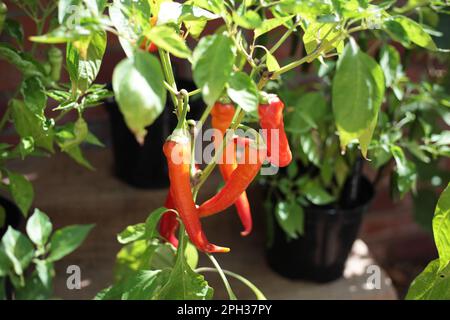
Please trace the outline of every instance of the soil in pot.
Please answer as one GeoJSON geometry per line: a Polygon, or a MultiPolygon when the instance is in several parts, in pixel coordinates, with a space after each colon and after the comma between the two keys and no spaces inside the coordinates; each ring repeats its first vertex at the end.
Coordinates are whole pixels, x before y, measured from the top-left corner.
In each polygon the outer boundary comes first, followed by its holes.
{"type": "MultiPolygon", "coordinates": [[[[163,144],[176,125],[177,120],[173,113],[173,106],[170,98],[168,98],[166,107],[158,119],[150,126],[146,128],[148,132],[143,145],[139,145],[131,131],[127,127],[118,106],[113,98],[110,98],[105,101],[105,105],[110,117],[112,145],[114,160],[114,172],[117,177],[124,182],[134,187],[146,189],[165,188],[169,186],[167,167],[167,163],[162,151],[163,144]]],[[[196,99],[192,98],[190,102],[191,111],[189,116],[193,119],[199,118],[199,112],[203,109],[201,99],[196,99]]],[[[178,86],[190,91],[196,88],[192,81],[179,81],[178,86]]]]}
{"type": "Polygon", "coordinates": [[[274,220],[273,227],[272,240],[267,251],[267,259],[271,268],[282,276],[293,279],[301,279],[319,282],[327,282],[335,280],[342,276],[347,258],[356,239],[362,220],[363,215],[368,208],[374,193],[372,185],[366,178],[361,177],[359,182],[357,195],[353,202],[344,201],[345,205],[323,206],[311,206],[304,208],[304,234],[296,239],[289,239],[279,225],[274,220]]]}

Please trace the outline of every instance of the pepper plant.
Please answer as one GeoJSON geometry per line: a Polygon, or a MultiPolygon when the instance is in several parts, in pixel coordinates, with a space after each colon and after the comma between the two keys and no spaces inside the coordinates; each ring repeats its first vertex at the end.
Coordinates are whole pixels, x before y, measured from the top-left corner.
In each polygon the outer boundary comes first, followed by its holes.
{"type": "MultiPolygon", "coordinates": [[[[357,78],[347,72],[336,78],[333,88],[337,96],[333,104],[341,150],[358,148],[363,157],[367,157],[385,91],[384,73],[377,61],[364,52],[358,44],[360,33],[369,30],[384,37],[390,37],[407,45],[417,45],[432,50],[438,50],[429,33],[430,29],[410,18],[406,8],[395,9],[395,1],[343,0],[285,0],[275,1],[193,0],[181,2],[161,0],[115,0],[111,3],[101,0],[67,0],[58,2],[58,19],[48,32],[31,38],[35,43],[66,44],[66,65],[71,81],[71,85],[47,91],[60,100],[63,113],[82,110],[98,97],[103,89],[92,84],[101,62],[106,42],[106,31],[117,36],[127,57],[116,66],[112,81],[115,96],[126,123],[139,142],[143,142],[147,129],[163,111],[167,99],[171,99],[178,122],[177,128],[168,138],[163,150],[168,162],[171,184],[165,207],[156,209],[144,223],[128,227],[117,237],[125,246],[119,253],[115,283],[96,297],[106,299],[207,299],[212,297],[212,290],[200,273],[211,269],[197,268],[188,241],[207,255],[222,278],[231,299],[236,298],[225,275],[235,276],[249,285],[248,280],[220,268],[213,253],[230,251],[210,243],[201,227],[201,217],[220,212],[238,201],[265,160],[273,167],[288,165],[290,160],[289,144],[269,139],[275,131],[284,138],[282,112],[284,104],[275,96],[264,92],[272,81],[301,66],[339,56],[340,69],[358,66],[357,78]],[[234,112],[225,135],[221,129],[216,137],[214,157],[202,168],[197,168],[195,158],[196,134],[204,125],[215,107],[228,103],[233,104],[234,112]],[[233,172],[228,176],[224,174],[225,185],[215,196],[197,206],[197,195],[230,144],[233,156],[235,144],[244,153],[235,167],[232,156],[233,172]],[[291,36],[301,34],[307,53],[285,64],[278,61],[277,52],[291,36]],[[198,88],[190,92],[178,87],[172,66],[173,56],[191,66],[192,76],[198,88]],[[206,105],[198,123],[189,119],[189,98],[200,94],[206,105]],[[248,125],[257,118],[262,128],[269,129],[261,134],[248,125]],[[354,97],[348,97],[348,83],[358,79],[354,97]],[[239,129],[245,130],[250,136],[244,137],[234,134],[239,129]],[[172,263],[159,264],[161,254],[172,263]],[[249,154],[255,156],[256,161],[251,163],[249,154]],[[178,228],[178,240],[175,233],[178,228]]],[[[75,124],[71,142],[77,146],[89,137],[81,120],[75,124]]],[[[442,1],[409,2],[407,6],[426,6],[438,11],[445,5],[442,1]]],[[[248,234],[248,210],[242,210],[243,223],[248,234]]],[[[252,286],[258,297],[264,297],[252,286]]]]}
{"type": "MultiPolygon", "coordinates": [[[[63,152],[85,167],[92,168],[83,155],[80,146],[84,142],[97,145],[103,145],[89,130],[82,114],[86,109],[96,105],[110,94],[102,85],[93,84],[99,70],[103,54],[106,47],[106,33],[102,31],[93,36],[89,36],[67,44],[65,54],[58,46],[42,44],[35,41],[32,45],[25,37],[24,28],[19,19],[10,13],[7,8],[17,10],[33,23],[36,31],[34,36],[39,37],[62,21],[61,2],[40,0],[24,1],[0,1],[0,61],[9,65],[20,75],[20,82],[13,92],[4,92],[9,103],[1,106],[3,111],[0,121],[0,134],[10,137],[7,144],[4,139],[0,145],[0,188],[11,196],[26,219],[33,205],[34,191],[32,184],[25,175],[10,169],[10,162],[14,160],[25,160],[30,157],[49,156],[59,151],[63,152]],[[63,81],[61,75],[66,69],[70,77],[69,83],[63,81]],[[64,54],[66,58],[66,68],[63,70],[64,54]]],[[[90,226],[75,226],[55,232],[50,241],[51,224],[47,216],[36,208],[35,213],[27,222],[27,230],[30,240],[18,231],[8,227],[0,247],[0,298],[5,298],[5,283],[12,283],[13,289],[8,298],[29,299],[43,299],[52,297],[53,262],[59,260],[79,246],[90,230],[90,226]]],[[[0,227],[4,228],[5,215],[10,214],[0,207],[0,227]]]]}
{"type": "MultiPolygon", "coordinates": [[[[344,207],[353,204],[348,201],[348,185],[351,179],[359,179],[364,165],[375,173],[372,182],[376,189],[384,176],[389,176],[391,197],[395,200],[403,199],[408,193],[412,193],[417,221],[427,229],[431,230],[431,215],[437,200],[436,187],[443,187],[450,179],[448,172],[442,169],[445,159],[449,157],[448,122],[449,113],[448,108],[450,96],[445,87],[448,75],[430,78],[426,69],[420,82],[416,83],[409,79],[406,72],[409,63],[402,64],[400,53],[396,47],[389,43],[389,39],[380,39],[371,46],[372,55],[384,69],[386,90],[372,138],[368,148],[367,158],[371,161],[364,161],[356,144],[352,143],[344,155],[339,147],[338,124],[337,113],[333,111],[338,107],[336,100],[344,89],[337,81],[342,77],[354,78],[346,81],[346,92],[351,92],[361,79],[352,75],[359,72],[357,65],[349,68],[344,64],[344,60],[337,64],[333,61],[323,64],[317,63],[309,68],[306,73],[289,75],[284,79],[271,83],[272,90],[279,93],[287,104],[286,125],[294,155],[294,161],[281,174],[263,178],[269,189],[266,205],[270,212],[275,212],[276,220],[290,238],[295,238],[303,232],[303,208],[312,205],[334,205],[344,207]]],[[[435,62],[439,57],[444,65],[448,64],[448,57],[444,54],[438,55],[430,56],[435,62]]]]}

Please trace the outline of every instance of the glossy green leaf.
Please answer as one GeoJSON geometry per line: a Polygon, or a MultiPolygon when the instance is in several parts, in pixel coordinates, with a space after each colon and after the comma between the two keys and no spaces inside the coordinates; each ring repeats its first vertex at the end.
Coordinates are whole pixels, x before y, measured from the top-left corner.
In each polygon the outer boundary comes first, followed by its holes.
{"type": "Polygon", "coordinates": [[[437,48],[432,38],[424,29],[420,24],[413,20],[405,16],[397,16],[393,19],[402,26],[408,37],[410,41],[422,47],[435,51],[437,48]]]}
{"type": "Polygon", "coordinates": [[[255,35],[255,39],[256,38],[280,26],[291,20],[293,18],[293,14],[289,16],[283,17],[277,17],[269,19],[264,19],[259,27],[257,27],[254,31],[255,35]]]}
{"type": "Polygon", "coordinates": [[[52,224],[48,216],[43,212],[38,209],[35,209],[34,213],[28,220],[26,226],[26,230],[29,238],[38,246],[44,246],[47,242],[52,231],[52,224]]]}
{"type": "Polygon", "coordinates": [[[191,51],[187,46],[184,39],[177,33],[175,29],[168,26],[161,25],[163,26],[155,26],[145,33],[146,38],[153,42],[158,47],[163,49],[167,51],[173,55],[180,58],[189,58],[191,55],[191,51]]]}
{"type": "Polygon", "coordinates": [[[222,94],[225,88],[225,86],[231,75],[235,57],[232,40],[228,37],[220,34],[208,36],[201,39],[194,51],[192,64],[193,68],[193,77],[196,84],[202,91],[203,98],[207,105],[212,105],[222,94]]]}
{"type": "Polygon", "coordinates": [[[440,267],[442,268],[450,262],[450,183],[442,193],[437,204],[433,221],[433,231],[437,249],[438,249],[439,257],[441,262],[440,267]]]}
{"type": "Polygon", "coordinates": [[[44,148],[49,151],[53,152],[53,138],[52,134],[51,125],[43,117],[36,114],[31,110],[28,107],[24,102],[19,100],[13,99],[10,104],[12,111],[12,118],[14,122],[16,131],[23,138],[33,137],[35,145],[44,148]]]}
{"type": "Polygon", "coordinates": [[[67,69],[69,73],[72,84],[72,91],[80,90],[83,93],[89,88],[96,78],[100,69],[104,53],[106,49],[107,39],[106,32],[102,31],[94,32],[87,38],[75,42],[71,42],[67,45],[66,56],[67,69]]]}
{"type": "Polygon", "coordinates": [[[329,204],[335,201],[336,199],[324,189],[323,188],[317,180],[309,180],[301,191],[306,197],[310,202],[316,205],[324,205],[329,204]]]}
{"type": "Polygon", "coordinates": [[[332,96],[332,102],[336,125],[338,129],[342,150],[355,139],[359,141],[361,149],[362,155],[366,157],[369,144],[371,140],[384,94],[385,89],[383,71],[377,63],[369,56],[361,51],[355,42],[352,39],[349,44],[345,47],[343,54],[340,58],[336,74],[333,81],[332,96]]]}
{"type": "Polygon", "coordinates": [[[57,230],[52,236],[50,242],[50,254],[47,260],[53,262],[59,260],[65,256],[71,253],[79,247],[85,239],[91,230],[95,225],[73,225],[57,230]]]}
{"type": "Polygon", "coordinates": [[[250,77],[246,73],[242,72],[235,72],[230,78],[228,84],[227,93],[231,100],[241,107],[244,111],[249,112],[253,112],[257,110],[258,105],[259,101],[258,92],[256,85],[250,77]]]}
{"type": "Polygon", "coordinates": [[[10,192],[15,202],[20,209],[23,215],[26,217],[33,201],[34,195],[34,190],[32,185],[23,175],[11,172],[8,172],[8,175],[10,183],[9,186],[10,192]]]}
{"type": "Polygon", "coordinates": [[[275,210],[275,216],[277,221],[280,226],[286,233],[290,238],[297,238],[298,234],[302,234],[304,230],[304,213],[303,208],[294,201],[281,201],[276,204],[275,210]]]}
{"type": "Polygon", "coordinates": [[[22,275],[30,263],[34,255],[34,249],[32,244],[23,234],[9,226],[1,241],[4,252],[13,265],[14,271],[17,275],[22,275]]]}
{"type": "Polygon", "coordinates": [[[122,244],[126,244],[139,240],[143,239],[145,234],[145,224],[143,223],[139,223],[139,224],[128,226],[121,232],[118,234],[117,238],[118,242],[122,244]]]}
{"type": "Polygon", "coordinates": [[[149,53],[141,51],[137,51],[133,57],[121,61],[116,67],[113,74],[113,86],[116,99],[119,105],[120,110],[124,116],[126,124],[134,134],[138,142],[143,143],[147,132],[145,128],[153,123],[159,116],[162,112],[165,106],[166,96],[166,91],[163,84],[164,78],[160,63],[157,59],[149,53]]]}

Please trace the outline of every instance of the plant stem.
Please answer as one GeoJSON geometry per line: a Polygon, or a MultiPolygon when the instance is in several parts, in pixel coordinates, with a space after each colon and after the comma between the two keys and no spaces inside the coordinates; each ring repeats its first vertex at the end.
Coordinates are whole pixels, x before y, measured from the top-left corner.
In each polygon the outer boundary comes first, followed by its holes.
{"type": "MultiPolygon", "coordinates": [[[[222,270],[224,274],[232,277],[240,281],[252,290],[256,296],[257,300],[267,300],[267,299],[261,291],[250,281],[244,277],[228,270],[222,269],[222,270]]],[[[210,272],[217,272],[217,270],[213,268],[205,267],[200,267],[202,268],[197,268],[195,271],[199,273],[210,272]]]]}
{"type": "Polygon", "coordinates": [[[206,254],[207,256],[211,261],[215,267],[220,276],[221,277],[226,289],[229,296],[230,300],[237,300],[237,298],[232,289],[222,269],[215,258],[210,254],[206,254]]]}
{"type": "MultiPolygon", "coordinates": [[[[173,92],[178,92],[170,61],[170,56],[163,49],[159,49],[159,53],[166,81],[172,89],[173,90],[169,90],[172,100],[173,105],[176,107],[178,104],[178,99],[175,93],[173,92]]],[[[177,114],[180,119],[181,116],[181,109],[180,111],[178,107],[177,110],[177,114]]]]}
{"type": "Polygon", "coordinates": [[[201,93],[201,89],[199,88],[194,90],[190,92],[189,91],[189,96],[193,96],[197,94],[201,93]]]}

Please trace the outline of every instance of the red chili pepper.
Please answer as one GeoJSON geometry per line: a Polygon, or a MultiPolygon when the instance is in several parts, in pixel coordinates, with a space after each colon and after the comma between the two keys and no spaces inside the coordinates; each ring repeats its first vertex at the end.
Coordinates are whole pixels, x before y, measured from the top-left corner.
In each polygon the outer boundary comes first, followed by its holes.
{"type": "Polygon", "coordinates": [[[197,209],[193,199],[190,182],[190,171],[191,149],[189,137],[181,134],[164,143],[163,150],[167,160],[169,174],[171,194],[176,208],[182,220],[188,235],[193,244],[200,250],[204,252],[228,252],[229,248],[220,247],[210,243],[207,239],[202,229],[197,209]]]}
{"type": "MultiPolygon", "coordinates": [[[[176,213],[172,211],[168,211],[164,213],[160,221],[159,227],[159,231],[160,235],[173,245],[176,249],[178,246],[178,240],[176,236],[176,232],[178,228],[179,224],[176,213]]],[[[165,203],[165,208],[170,209],[175,209],[175,205],[169,189],[169,191],[165,203]]]]}
{"type": "Polygon", "coordinates": [[[265,159],[266,149],[255,149],[249,139],[238,138],[234,140],[244,145],[244,158],[234,171],[226,182],[224,187],[214,196],[202,204],[199,208],[199,213],[201,217],[208,216],[217,213],[226,209],[235,203],[236,201],[247,188],[256,176],[260,169],[265,159]]]}
{"type": "MultiPolygon", "coordinates": [[[[220,131],[222,136],[223,137],[230,126],[235,112],[233,104],[216,102],[211,112],[212,122],[212,127],[220,131]]],[[[223,153],[221,161],[219,161],[219,168],[225,182],[229,180],[230,176],[237,167],[236,158],[236,152],[234,143],[229,143],[223,153]]],[[[248,235],[252,229],[252,217],[249,203],[245,190],[238,198],[235,203],[236,208],[241,221],[244,227],[244,231],[240,233],[244,236],[248,235]]],[[[214,140],[216,151],[220,146],[219,140],[214,140]]]]}
{"type": "Polygon", "coordinates": [[[261,126],[264,130],[264,134],[268,153],[268,157],[271,163],[277,166],[282,167],[288,166],[292,159],[292,155],[287,138],[284,128],[283,112],[284,106],[283,102],[275,94],[269,94],[267,103],[259,104],[258,110],[261,126]],[[272,136],[274,132],[271,130],[278,130],[278,152],[272,152],[272,136]]]}
{"type": "MultiPolygon", "coordinates": [[[[140,48],[144,50],[146,50],[151,53],[158,51],[158,48],[154,43],[150,42],[146,39],[144,39],[144,41],[140,44],[140,48]]],[[[150,23],[152,27],[153,26],[156,25],[157,21],[157,17],[155,16],[154,16],[150,19],[150,23]]]]}

